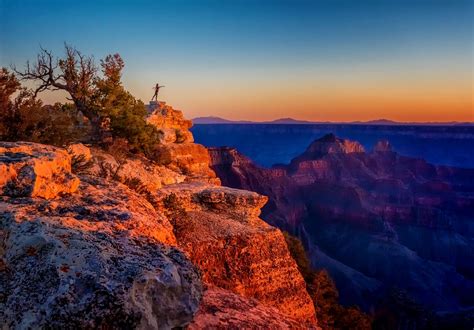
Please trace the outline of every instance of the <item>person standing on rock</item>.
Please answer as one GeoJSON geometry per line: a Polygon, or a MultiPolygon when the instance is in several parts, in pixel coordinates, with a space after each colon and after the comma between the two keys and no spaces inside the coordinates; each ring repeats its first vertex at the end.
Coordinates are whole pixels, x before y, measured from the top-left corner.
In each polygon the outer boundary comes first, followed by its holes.
{"type": "Polygon", "coordinates": [[[158,101],[157,99],[160,88],[166,87],[164,85],[162,86],[159,85],[159,83],[157,83],[154,88],[155,92],[151,100],[154,101],[152,100],[158,101]]]}

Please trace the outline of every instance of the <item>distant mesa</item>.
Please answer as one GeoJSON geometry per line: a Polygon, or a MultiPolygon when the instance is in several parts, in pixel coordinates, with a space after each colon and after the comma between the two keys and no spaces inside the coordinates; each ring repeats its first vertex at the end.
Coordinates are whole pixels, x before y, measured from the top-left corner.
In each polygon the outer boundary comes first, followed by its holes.
{"type": "Polygon", "coordinates": [[[358,142],[339,138],[334,135],[333,133],[327,134],[311,143],[304,153],[292,160],[292,163],[296,163],[300,162],[304,160],[313,159],[318,159],[326,155],[331,154],[339,154],[360,153],[364,153],[365,151],[364,147],[358,142]]]}

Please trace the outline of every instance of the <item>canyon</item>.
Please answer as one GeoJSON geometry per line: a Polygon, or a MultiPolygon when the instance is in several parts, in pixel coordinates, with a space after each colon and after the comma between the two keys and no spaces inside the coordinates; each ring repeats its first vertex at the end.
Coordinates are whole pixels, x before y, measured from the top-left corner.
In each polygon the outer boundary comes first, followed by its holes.
{"type": "Polygon", "coordinates": [[[270,224],[294,234],[304,242],[314,267],[327,269],[335,281],[343,304],[350,305],[354,304],[377,315],[387,310],[400,320],[402,327],[415,324],[420,327],[425,326],[427,317],[442,323],[443,318],[449,318],[452,326],[455,318],[462,328],[472,324],[474,300],[474,242],[474,218],[474,170],[429,164],[423,159],[403,156],[394,151],[387,140],[379,141],[369,152],[359,143],[327,134],[311,143],[303,153],[295,157],[287,164],[265,168],[258,165],[232,147],[209,147],[212,167],[224,185],[253,191],[269,197],[269,202],[262,208],[262,218],[270,224]]]}
{"type": "MultiPolygon", "coordinates": [[[[380,141],[369,151],[360,143],[328,134],[312,142],[305,151],[287,163],[264,169],[232,147],[207,148],[195,142],[190,123],[181,112],[163,102],[149,104],[147,121],[161,131],[152,159],[125,151],[118,140],[105,147],[75,143],[61,147],[21,141],[0,143],[0,323],[8,328],[94,328],[98,327],[156,329],[186,328],[193,329],[257,328],[327,328],[318,318],[317,305],[325,303],[316,300],[290,247],[285,231],[301,239],[313,268],[327,270],[335,281],[342,305],[359,307],[371,315],[370,320],[400,327],[430,328],[434,323],[440,328],[456,325],[459,329],[471,324],[474,289],[473,240],[474,170],[429,164],[425,160],[399,155],[386,140],[380,141]]],[[[348,315],[350,309],[339,309],[348,315]]]]}
{"type": "Polygon", "coordinates": [[[0,323],[6,328],[120,328],[165,329],[188,327],[192,329],[261,326],[277,328],[317,328],[317,316],[303,278],[290,254],[282,232],[260,218],[261,209],[268,201],[267,197],[257,193],[223,186],[209,165],[211,160],[206,148],[193,142],[190,125],[181,112],[161,102],[151,105],[148,121],[162,131],[161,143],[156,146],[157,161],[151,161],[139,155],[126,153],[113,146],[105,149],[76,143],[63,148],[28,142],[0,142],[0,323]]]}

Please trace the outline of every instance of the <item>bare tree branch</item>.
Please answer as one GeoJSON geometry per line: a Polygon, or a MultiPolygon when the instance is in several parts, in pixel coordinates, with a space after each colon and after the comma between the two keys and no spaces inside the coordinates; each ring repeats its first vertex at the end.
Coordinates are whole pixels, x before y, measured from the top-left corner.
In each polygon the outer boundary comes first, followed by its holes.
{"type": "Polygon", "coordinates": [[[39,83],[34,92],[35,97],[40,93],[47,90],[64,90],[70,95],[70,99],[74,102],[78,110],[84,113],[88,118],[92,120],[93,112],[88,109],[90,106],[90,100],[93,93],[93,83],[97,70],[92,57],[86,56],[70,45],[65,44],[65,58],[54,58],[52,52],[40,46],[40,51],[36,58],[36,62],[31,64],[28,60],[23,71],[12,68],[21,80],[30,80],[39,83]]]}

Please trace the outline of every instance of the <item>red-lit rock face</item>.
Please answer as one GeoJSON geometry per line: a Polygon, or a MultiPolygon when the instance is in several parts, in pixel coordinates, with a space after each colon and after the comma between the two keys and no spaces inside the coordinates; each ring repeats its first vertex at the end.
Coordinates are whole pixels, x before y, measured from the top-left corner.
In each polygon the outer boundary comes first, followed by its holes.
{"type": "Polygon", "coordinates": [[[90,327],[163,328],[184,327],[192,320],[201,303],[204,285],[212,285],[193,326],[223,328],[227,326],[265,325],[286,326],[297,324],[314,327],[316,323],[315,310],[295,261],[291,257],[282,233],[259,218],[261,208],[269,199],[257,193],[219,186],[214,173],[209,167],[210,156],[203,147],[192,143],[165,143],[176,152],[171,165],[159,165],[138,156],[128,157],[119,160],[102,150],[77,144],[65,150],[49,146],[19,142],[15,144],[5,144],[0,159],[2,190],[0,197],[0,282],[1,304],[0,323],[12,327],[90,327]],[[71,173],[71,160],[79,158],[88,163],[77,175],[71,173]],[[24,167],[31,168],[34,175],[26,182],[17,174],[24,167]],[[28,193],[16,193],[21,185],[28,188],[28,193]],[[213,308],[221,308],[223,312],[216,316],[213,308]],[[183,210],[177,217],[172,214],[176,209],[183,210]],[[175,199],[172,205],[167,200],[172,195],[175,199]],[[138,178],[142,185],[131,184],[138,178]]]}
{"type": "Polygon", "coordinates": [[[211,288],[205,291],[200,307],[196,315],[188,329],[196,330],[201,329],[300,329],[309,328],[300,321],[296,320],[292,320],[275,308],[261,303],[257,300],[252,298],[246,298],[226,290],[215,288],[211,288]]]}
{"type": "Polygon", "coordinates": [[[147,119],[147,122],[153,125],[163,133],[161,144],[157,146],[155,151],[156,159],[162,164],[176,172],[183,174],[187,182],[196,181],[205,182],[215,184],[219,184],[219,180],[214,173],[209,167],[210,158],[206,148],[201,145],[194,143],[193,135],[189,130],[193,124],[190,120],[186,120],[180,110],[176,110],[162,102],[160,102],[150,108],[150,114],[147,119]]]}
{"type": "Polygon", "coordinates": [[[61,194],[65,194],[75,192],[79,185],[79,179],[71,173],[71,161],[70,157],[66,151],[52,146],[48,146],[25,142],[0,142],[0,190],[2,194],[14,197],[40,197],[48,199],[54,198],[61,194]]]}
{"type": "Polygon", "coordinates": [[[171,194],[175,199],[176,207],[183,208],[184,214],[172,218],[178,245],[203,272],[204,283],[234,292],[248,298],[257,299],[261,304],[274,307],[287,317],[309,324],[315,324],[315,310],[306,289],[305,283],[288,251],[282,232],[258,218],[261,208],[268,199],[256,193],[224,187],[211,186],[200,183],[167,186],[159,191],[160,199],[164,202],[171,194]]]}

